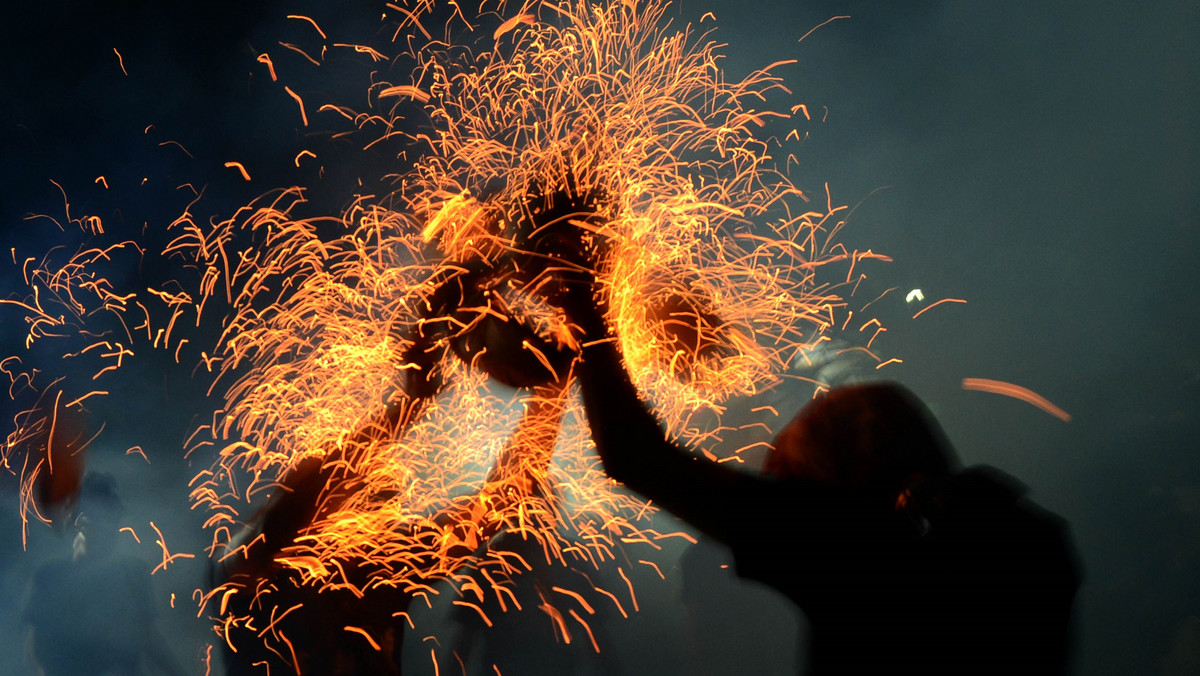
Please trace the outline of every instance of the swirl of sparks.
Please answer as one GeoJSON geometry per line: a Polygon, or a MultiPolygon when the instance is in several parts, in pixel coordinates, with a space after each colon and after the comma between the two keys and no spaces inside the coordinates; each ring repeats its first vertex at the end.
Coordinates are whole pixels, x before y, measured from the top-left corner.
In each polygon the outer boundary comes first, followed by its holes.
{"type": "MultiPolygon", "coordinates": [[[[255,625],[250,606],[287,608],[289,589],[307,587],[410,598],[435,593],[433,583],[501,579],[528,568],[516,555],[482,546],[500,530],[535,539],[548,561],[598,568],[621,559],[619,550],[667,537],[640,524],[646,507],[606,478],[591,447],[584,416],[571,392],[571,331],[539,290],[565,266],[541,249],[547,231],[604,253],[597,280],[606,289],[607,316],[633,380],[675,437],[698,446],[718,436],[724,402],[766,389],[837,320],[851,276],[817,279],[822,267],[875,255],[848,251],[835,242],[838,208],[814,208],[775,163],[772,143],[755,135],[773,117],[789,117],[768,107],[768,98],[788,91],[769,68],[730,83],[718,65],[718,46],[692,28],[673,29],[660,0],[526,2],[455,3],[448,18],[440,2],[389,3],[397,15],[391,60],[366,45],[356,51],[404,68],[388,82],[375,77],[366,112],[330,104],[318,110],[340,114],[370,144],[399,142],[408,158],[391,195],[359,198],[337,218],[304,218],[305,190],[294,187],[265,196],[217,224],[202,224],[186,213],[170,226],[175,238],[162,253],[196,266],[197,289],[155,297],[199,321],[207,305],[229,308],[216,344],[201,357],[225,406],[192,436],[189,453],[209,448],[217,460],[193,479],[191,501],[209,512],[210,554],[230,571],[224,582],[201,596],[225,641],[252,635],[295,663],[294,649],[281,633],[255,625]],[[498,386],[486,373],[500,362],[524,372],[546,370],[516,390],[498,386]],[[488,331],[526,336],[514,345],[487,339],[488,331]],[[285,572],[265,577],[262,565],[285,572]],[[444,20],[439,36],[427,27],[444,20]]],[[[108,309],[127,301],[109,291],[108,309]]],[[[601,604],[618,596],[596,588],[601,604]]]]}

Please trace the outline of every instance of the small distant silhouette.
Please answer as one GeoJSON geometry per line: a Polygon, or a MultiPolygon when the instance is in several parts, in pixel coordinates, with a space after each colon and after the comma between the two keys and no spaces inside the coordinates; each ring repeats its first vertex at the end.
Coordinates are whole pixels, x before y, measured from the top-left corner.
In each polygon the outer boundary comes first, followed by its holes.
{"type": "Polygon", "coordinates": [[[86,673],[113,676],[152,674],[183,674],[158,630],[149,566],[139,558],[116,554],[116,540],[123,510],[111,475],[90,473],[84,476],[79,491],[79,511],[71,557],[46,563],[35,572],[23,616],[29,632],[28,643],[31,659],[45,676],[78,676],[86,673]]]}
{"type": "MultiPolygon", "coordinates": [[[[303,463],[283,481],[288,490],[276,493],[238,541],[254,543],[237,556],[232,556],[216,571],[218,583],[229,583],[240,592],[227,596],[226,617],[251,618],[251,623],[239,622],[221,630],[229,633],[224,658],[227,674],[260,674],[272,666],[331,676],[400,674],[409,607],[415,597],[409,588],[371,583],[371,566],[385,566],[388,562],[338,562],[348,585],[316,585],[304,582],[302,574],[280,564],[275,558],[335,502],[346,495],[338,477],[319,462],[303,463]],[[288,637],[286,649],[264,638],[261,628],[270,625],[274,634],[288,637]],[[269,597],[259,598],[257,590],[270,589],[269,597]],[[357,593],[348,590],[351,585],[364,591],[357,593]]],[[[514,501],[526,501],[525,517],[548,528],[558,519],[558,501],[549,480],[549,465],[558,435],[570,380],[569,371],[562,380],[533,386],[519,425],[498,455],[478,494],[462,497],[432,516],[426,532],[409,532],[414,539],[428,536],[446,543],[443,550],[427,551],[426,556],[444,556],[447,561],[465,561],[503,532],[507,522],[501,516],[514,501]]],[[[364,440],[375,434],[402,435],[411,416],[402,416],[398,407],[389,407],[385,424],[364,427],[352,438],[364,440]]],[[[531,536],[532,546],[541,551],[540,541],[531,536]]],[[[521,539],[515,535],[506,540],[511,543],[521,539]]]]}

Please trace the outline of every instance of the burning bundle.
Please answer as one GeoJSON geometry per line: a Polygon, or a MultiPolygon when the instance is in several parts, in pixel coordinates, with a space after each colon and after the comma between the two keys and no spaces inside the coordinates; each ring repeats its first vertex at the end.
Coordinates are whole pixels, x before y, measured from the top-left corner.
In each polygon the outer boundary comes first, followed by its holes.
{"type": "MultiPolygon", "coordinates": [[[[214,463],[193,480],[192,502],[209,513],[210,552],[226,575],[203,599],[227,643],[264,642],[277,658],[298,661],[278,614],[312,600],[296,590],[387,596],[400,615],[409,600],[436,594],[435,583],[468,586],[510,575],[526,566],[485,545],[500,530],[534,539],[546,560],[596,568],[612,565],[627,580],[624,547],[656,547],[643,504],[604,478],[569,390],[575,336],[554,305],[556,287],[593,274],[606,291],[607,317],[633,379],[677,437],[695,445],[719,436],[724,402],[774,385],[792,360],[839,320],[839,286],[854,279],[817,280],[822,266],[871,255],[846,251],[832,241],[839,225],[831,202],[816,210],[776,165],[774,144],[755,135],[768,124],[791,116],[764,106],[787,89],[766,69],[730,83],[719,68],[717,46],[691,27],[673,28],[659,0],[442,3],[412,0],[388,5],[393,54],[327,39],[321,50],[351,48],[374,64],[366,111],[330,104],[317,109],[352,124],[347,137],[404,146],[403,165],[389,195],[361,195],[337,217],[307,216],[304,188],[274,192],[217,224],[198,223],[189,212],[171,226],[176,236],[163,253],[195,265],[199,287],[188,297],[198,316],[226,306],[219,337],[201,356],[223,405],[192,438],[191,453],[213,452],[214,463]]],[[[598,588],[581,591],[620,608],[622,595],[598,588]]],[[[377,643],[381,632],[360,628],[377,643]]]]}

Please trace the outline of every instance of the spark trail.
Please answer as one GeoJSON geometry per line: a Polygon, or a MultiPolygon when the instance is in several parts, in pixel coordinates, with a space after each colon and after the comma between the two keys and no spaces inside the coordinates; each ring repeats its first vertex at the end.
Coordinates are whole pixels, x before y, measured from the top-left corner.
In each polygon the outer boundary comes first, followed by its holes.
{"type": "MultiPolygon", "coordinates": [[[[484,545],[498,531],[534,537],[547,561],[599,569],[617,559],[649,560],[660,534],[648,529],[644,505],[606,479],[596,461],[578,403],[570,394],[571,331],[544,295],[579,266],[543,246],[557,237],[603,253],[610,321],[635,382],[680,440],[700,445],[719,437],[724,406],[774,385],[801,352],[847,321],[845,306],[858,262],[878,255],[847,250],[835,241],[843,208],[811,203],[774,160],[781,142],[758,136],[768,123],[801,109],[770,67],[730,82],[719,66],[719,46],[693,26],[674,26],[662,1],[460,2],[448,13],[442,3],[414,0],[386,5],[390,52],[329,35],[311,17],[288,17],[315,27],[312,45],[279,44],[320,66],[330,50],[350,50],[374,69],[366,110],[301,98],[278,77],[282,95],[295,99],[305,126],[336,119],[364,147],[402,147],[387,194],[359,196],[339,215],[309,216],[302,186],[274,191],[213,224],[186,213],[170,225],[171,241],[158,255],[176,261],[195,275],[189,287],[121,295],[88,275],[108,249],[85,250],[65,268],[76,285],[94,295],[91,304],[121,319],[129,340],[94,348],[118,367],[135,339],[159,349],[199,351],[198,371],[223,405],[191,438],[188,453],[214,459],[191,483],[193,505],[208,512],[209,552],[227,574],[221,585],[198,596],[224,642],[260,641],[287,664],[299,660],[278,613],[300,615],[304,589],[387,595],[400,611],[439,582],[464,585],[516,573],[512,559],[484,545]],[[201,347],[205,332],[184,329],[216,323],[218,339],[201,347]]],[[[64,321],[38,296],[20,305],[29,317],[29,340],[43,340],[64,321]]],[[[571,603],[638,605],[624,585],[559,593],[571,603]]],[[[379,645],[370,623],[344,624],[360,643],[379,645]]],[[[283,54],[257,56],[275,81],[283,54]]],[[[33,278],[57,273],[36,264],[33,278]]]]}

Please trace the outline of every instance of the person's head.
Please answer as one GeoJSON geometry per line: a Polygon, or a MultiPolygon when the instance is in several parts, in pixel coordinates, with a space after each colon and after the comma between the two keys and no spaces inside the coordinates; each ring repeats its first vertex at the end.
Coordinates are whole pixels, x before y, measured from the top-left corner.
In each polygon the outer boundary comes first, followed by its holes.
{"type": "Polygon", "coordinates": [[[796,478],[848,488],[895,493],[917,478],[946,475],[956,470],[959,463],[940,426],[920,400],[908,390],[895,383],[881,382],[837,387],[818,396],[804,406],[775,439],[774,449],[767,459],[764,471],[779,478],[796,478]]]}
{"type": "Polygon", "coordinates": [[[79,505],[80,515],[77,520],[77,525],[84,538],[74,544],[77,548],[82,546],[82,550],[76,552],[76,556],[87,555],[93,557],[107,555],[115,546],[118,532],[124,512],[124,506],[117,492],[115,479],[111,474],[90,472],[84,476],[80,490],[79,505]]]}

